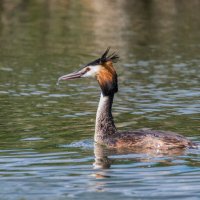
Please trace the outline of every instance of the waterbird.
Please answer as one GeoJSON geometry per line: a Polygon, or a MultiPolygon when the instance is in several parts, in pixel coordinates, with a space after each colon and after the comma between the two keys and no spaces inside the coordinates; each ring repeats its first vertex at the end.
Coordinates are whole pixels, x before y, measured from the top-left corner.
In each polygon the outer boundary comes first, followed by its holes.
{"type": "Polygon", "coordinates": [[[179,134],[169,131],[161,131],[149,129],[145,128],[131,131],[118,131],[115,125],[112,113],[112,107],[114,96],[118,91],[118,80],[116,71],[113,64],[119,60],[119,56],[115,53],[109,54],[110,47],[109,49],[108,47],[101,57],[91,62],[86,65],[81,69],[75,72],[65,75],[61,76],[58,80],[58,85],[61,80],[69,80],[88,77],[92,77],[96,78],[101,89],[101,94],[99,103],[96,115],[96,121],[95,128],[94,141],[99,144],[110,148],[114,148],[121,149],[119,148],[138,149],[156,149],[162,151],[173,149],[177,149],[196,148],[196,144],[185,137],[179,134]]]}

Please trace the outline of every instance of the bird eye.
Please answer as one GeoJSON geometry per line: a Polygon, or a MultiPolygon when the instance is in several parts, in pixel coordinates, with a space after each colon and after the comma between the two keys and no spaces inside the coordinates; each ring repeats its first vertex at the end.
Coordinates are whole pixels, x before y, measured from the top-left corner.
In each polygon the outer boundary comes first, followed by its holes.
{"type": "Polygon", "coordinates": [[[86,72],[90,71],[91,69],[92,68],[88,67],[86,68],[86,72]]]}

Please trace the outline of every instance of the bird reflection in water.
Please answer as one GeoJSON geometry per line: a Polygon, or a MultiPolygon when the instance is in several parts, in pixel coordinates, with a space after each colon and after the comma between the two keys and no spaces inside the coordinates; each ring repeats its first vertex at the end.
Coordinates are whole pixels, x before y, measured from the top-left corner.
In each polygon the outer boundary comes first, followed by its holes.
{"type": "Polygon", "coordinates": [[[169,163],[171,161],[164,159],[167,157],[172,157],[172,158],[177,156],[184,155],[186,151],[187,150],[181,149],[183,148],[177,149],[173,149],[165,151],[160,151],[157,149],[148,149],[138,148],[133,150],[133,149],[130,150],[129,148],[125,149],[126,148],[118,149],[110,149],[101,145],[95,142],[94,147],[95,162],[93,163],[94,169],[108,169],[110,168],[112,164],[116,163],[120,160],[127,160],[127,159],[131,160],[135,162],[151,162],[152,160],[160,158],[160,162],[165,162],[169,163]],[[138,155],[136,156],[130,156],[131,154],[134,155],[138,155]],[[118,156],[120,158],[116,158],[118,156]],[[110,155],[111,158],[109,158],[110,155]],[[115,158],[112,158],[114,156],[115,158]]]}

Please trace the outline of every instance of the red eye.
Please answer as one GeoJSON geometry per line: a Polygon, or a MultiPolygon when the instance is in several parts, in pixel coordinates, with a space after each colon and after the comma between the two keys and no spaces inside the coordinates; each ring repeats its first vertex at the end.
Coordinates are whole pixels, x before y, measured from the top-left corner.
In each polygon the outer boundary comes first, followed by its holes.
{"type": "Polygon", "coordinates": [[[91,70],[88,66],[86,69],[86,73],[87,72],[91,70]]]}

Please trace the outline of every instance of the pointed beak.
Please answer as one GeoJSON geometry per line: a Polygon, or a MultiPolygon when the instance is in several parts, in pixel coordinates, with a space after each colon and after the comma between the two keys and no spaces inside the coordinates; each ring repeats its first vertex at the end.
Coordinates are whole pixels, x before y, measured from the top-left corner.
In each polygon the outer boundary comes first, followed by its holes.
{"type": "Polygon", "coordinates": [[[79,70],[81,71],[71,73],[66,75],[64,75],[58,78],[58,85],[60,81],[63,80],[70,80],[80,78],[86,73],[86,70],[79,70]]]}

